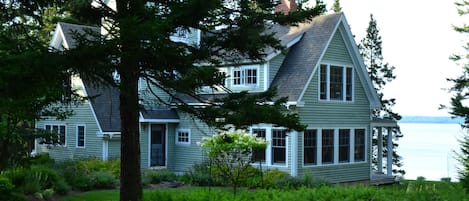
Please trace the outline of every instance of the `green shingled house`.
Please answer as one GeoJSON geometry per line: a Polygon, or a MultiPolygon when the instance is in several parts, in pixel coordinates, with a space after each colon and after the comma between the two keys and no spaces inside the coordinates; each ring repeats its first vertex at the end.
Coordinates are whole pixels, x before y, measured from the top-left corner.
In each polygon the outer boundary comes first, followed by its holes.
{"type": "MultiPolygon", "coordinates": [[[[269,49],[264,63],[247,63],[236,66],[226,66],[219,68],[229,76],[225,81],[226,86],[233,91],[248,90],[252,92],[264,91],[270,87],[277,87],[279,96],[288,98],[288,108],[299,114],[302,123],[309,127],[305,132],[287,132],[286,129],[269,124],[252,125],[248,131],[266,138],[269,143],[265,151],[256,154],[257,159],[261,160],[264,168],[276,168],[295,176],[300,176],[307,172],[318,178],[323,178],[331,182],[343,182],[370,181],[372,176],[371,163],[371,149],[372,131],[375,126],[388,126],[386,123],[377,124],[371,117],[371,110],[380,106],[379,100],[359,53],[349,26],[343,13],[337,13],[316,17],[312,21],[296,26],[274,26],[272,30],[288,50],[286,53],[269,49]]],[[[61,145],[52,146],[36,143],[35,153],[47,152],[52,157],[59,160],[94,157],[106,160],[119,157],[120,149],[119,90],[111,87],[101,88],[92,85],[79,77],[72,77],[72,86],[84,95],[97,97],[79,106],[74,107],[75,115],[64,121],[58,121],[47,119],[37,122],[36,127],[48,130],[57,130],[60,136],[61,145]]],[[[194,118],[173,108],[164,107],[153,97],[149,95],[147,82],[141,79],[139,87],[146,110],[140,114],[141,168],[166,168],[177,173],[183,173],[195,163],[203,161],[205,157],[201,148],[197,143],[205,136],[213,134],[216,130],[207,126],[194,118]]],[[[59,23],[50,45],[54,47],[74,48],[74,40],[70,36],[73,31],[81,31],[88,28],[99,32],[98,28],[63,23],[59,23]]],[[[193,30],[172,39],[190,42],[197,42],[200,32],[193,30]]],[[[170,97],[160,90],[154,89],[163,100],[171,102],[170,97]]],[[[223,93],[222,91],[202,90],[201,93],[223,93]]]]}

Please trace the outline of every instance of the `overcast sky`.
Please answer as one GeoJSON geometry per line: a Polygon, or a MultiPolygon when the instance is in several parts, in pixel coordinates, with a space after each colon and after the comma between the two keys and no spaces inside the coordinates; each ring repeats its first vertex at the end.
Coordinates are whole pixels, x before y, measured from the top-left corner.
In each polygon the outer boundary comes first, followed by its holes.
{"type": "MultiPolygon", "coordinates": [[[[461,25],[464,19],[458,15],[453,0],[340,0],[341,6],[358,44],[365,35],[372,12],[377,22],[383,42],[383,55],[385,61],[396,67],[394,72],[397,77],[394,81],[385,86],[385,96],[396,98],[397,103],[394,110],[402,115],[443,116],[448,116],[447,111],[439,110],[439,105],[448,103],[450,96],[444,89],[452,86],[445,78],[458,76],[462,71],[455,63],[448,59],[450,55],[460,52],[464,52],[461,47],[465,40],[464,35],[458,33],[453,30],[452,25],[461,25]]],[[[330,10],[335,0],[324,0],[330,10]]]]}

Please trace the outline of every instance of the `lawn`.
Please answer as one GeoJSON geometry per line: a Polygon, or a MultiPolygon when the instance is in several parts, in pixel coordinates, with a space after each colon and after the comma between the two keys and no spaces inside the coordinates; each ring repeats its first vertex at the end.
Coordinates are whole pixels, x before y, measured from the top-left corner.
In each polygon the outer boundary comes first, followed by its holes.
{"type": "MultiPolygon", "coordinates": [[[[176,201],[180,200],[191,201],[198,201],[215,200],[213,201],[234,200],[238,201],[245,200],[262,201],[267,200],[272,201],[295,200],[293,201],[320,200],[348,200],[352,201],[361,200],[387,201],[404,200],[420,200],[425,201],[430,200],[469,201],[469,197],[458,183],[422,181],[405,181],[403,184],[377,187],[375,186],[354,186],[350,187],[338,186],[325,186],[313,188],[303,188],[290,190],[264,189],[250,190],[246,189],[242,190],[234,197],[230,188],[187,187],[168,189],[148,189],[144,191],[144,200],[149,201],[176,201]]],[[[118,190],[109,190],[107,191],[92,191],[79,194],[62,197],[59,201],[80,201],[93,200],[108,201],[118,200],[119,196],[118,190]]]]}

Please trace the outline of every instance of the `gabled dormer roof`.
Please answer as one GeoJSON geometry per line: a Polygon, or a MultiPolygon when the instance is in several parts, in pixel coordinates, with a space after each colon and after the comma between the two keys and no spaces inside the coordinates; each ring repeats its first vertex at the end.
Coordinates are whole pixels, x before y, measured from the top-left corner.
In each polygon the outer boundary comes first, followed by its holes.
{"type": "Polygon", "coordinates": [[[309,22],[299,24],[297,27],[291,26],[292,31],[299,30],[303,32],[302,38],[290,48],[280,68],[270,86],[277,87],[279,97],[288,97],[289,102],[300,102],[313,77],[314,72],[316,71],[332,40],[335,34],[340,31],[343,37],[345,44],[355,66],[360,80],[362,81],[365,91],[370,103],[370,107],[376,108],[380,105],[378,96],[370,79],[353,37],[348,24],[343,13],[336,13],[315,17],[309,22]]]}
{"type": "Polygon", "coordinates": [[[98,27],[82,25],[73,24],[62,22],[58,22],[56,26],[56,28],[49,46],[60,50],[60,49],[64,48],[65,49],[70,49],[76,47],[76,40],[74,40],[74,35],[73,33],[81,34],[85,34],[91,32],[99,33],[100,32],[100,28],[98,27]]]}

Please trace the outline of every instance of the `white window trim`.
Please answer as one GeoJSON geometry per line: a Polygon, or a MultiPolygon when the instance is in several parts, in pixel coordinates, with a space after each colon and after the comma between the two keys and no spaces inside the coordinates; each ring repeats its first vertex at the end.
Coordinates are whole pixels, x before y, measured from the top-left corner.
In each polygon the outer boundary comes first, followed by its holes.
{"type": "MultiPolygon", "coordinates": [[[[252,126],[249,128],[249,132],[252,136],[253,132],[251,131],[254,129],[265,129],[266,133],[266,139],[267,144],[265,156],[265,162],[261,162],[262,166],[275,167],[283,168],[288,167],[289,155],[288,156],[289,150],[289,138],[290,134],[288,131],[287,134],[285,144],[285,164],[273,163],[272,158],[272,130],[277,129],[286,129],[283,127],[261,126],[252,126]]],[[[259,162],[256,162],[252,165],[259,165],[259,162]]]]}
{"type": "Polygon", "coordinates": [[[64,123],[44,123],[44,130],[46,130],[46,126],[51,126],[51,128],[54,126],[62,126],[66,127],[64,129],[64,144],[60,144],[60,142],[54,146],[63,147],[67,147],[67,143],[68,139],[67,134],[67,125],[64,123]]]}
{"type": "Polygon", "coordinates": [[[317,141],[316,140],[317,146],[317,150],[316,154],[317,159],[316,164],[304,164],[304,134],[303,136],[301,145],[302,153],[302,167],[317,167],[326,166],[345,165],[349,165],[367,163],[369,158],[367,153],[369,149],[368,135],[368,129],[365,127],[335,127],[331,128],[327,127],[321,128],[312,128],[308,127],[307,129],[316,129],[317,131],[316,135],[317,141]],[[334,129],[334,162],[330,163],[322,164],[322,130],[329,130],[334,129]],[[350,129],[349,162],[339,162],[339,129],[350,129]],[[363,129],[365,133],[364,134],[365,140],[364,145],[365,157],[363,161],[355,161],[354,148],[355,150],[355,129],[363,129]]]}
{"type": "Polygon", "coordinates": [[[180,129],[176,129],[175,138],[175,144],[178,145],[190,145],[191,143],[191,129],[183,128],[178,128],[180,129]],[[179,133],[182,132],[187,132],[188,134],[188,142],[183,142],[179,141],[179,133]]]}
{"type": "Polygon", "coordinates": [[[338,102],[353,103],[355,99],[355,77],[354,68],[350,65],[338,64],[330,63],[324,64],[326,63],[322,63],[319,65],[318,82],[318,100],[322,102],[338,102]],[[343,81],[342,83],[343,95],[342,100],[331,99],[330,96],[330,68],[331,66],[342,67],[342,77],[343,81]],[[326,99],[321,99],[321,68],[322,64],[327,66],[326,73],[326,99]],[[351,80],[351,85],[352,83],[351,90],[351,100],[347,100],[346,97],[347,92],[346,90],[347,80],[347,76],[346,76],[348,67],[352,69],[351,80]]]}
{"type": "Polygon", "coordinates": [[[76,148],[86,148],[86,125],[84,124],[77,124],[76,127],[76,148]],[[79,129],[77,128],[82,127],[84,128],[84,132],[83,135],[84,133],[83,139],[84,137],[83,146],[79,146],[78,144],[79,142],[79,138],[78,133],[79,135],[79,129]]]}
{"type": "Polygon", "coordinates": [[[260,65],[247,65],[245,66],[240,66],[232,67],[230,71],[230,78],[231,82],[230,83],[233,88],[239,88],[254,87],[258,87],[260,83],[260,65]],[[247,75],[245,72],[248,70],[256,70],[256,84],[249,84],[245,83],[246,78],[247,80],[247,75]],[[241,83],[239,84],[235,84],[234,77],[234,71],[239,71],[237,70],[241,71],[240,80],[241,83]]]}

